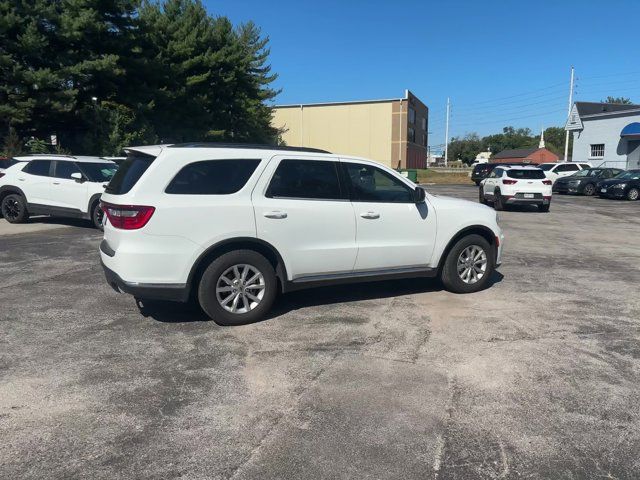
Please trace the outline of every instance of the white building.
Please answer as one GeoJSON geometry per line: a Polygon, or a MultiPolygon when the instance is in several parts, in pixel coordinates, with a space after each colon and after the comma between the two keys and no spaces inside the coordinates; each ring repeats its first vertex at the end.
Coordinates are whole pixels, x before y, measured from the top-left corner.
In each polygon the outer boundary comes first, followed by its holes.
{"type": "Polygon", "coordinates": [[[587,161],[594,166],[604,166],[628,169],[640,168],[640,105],[634,104],[615,104],[584,102],[576,102],[573,106],[565,128],[573,134],[572,162],[587,161]]]}

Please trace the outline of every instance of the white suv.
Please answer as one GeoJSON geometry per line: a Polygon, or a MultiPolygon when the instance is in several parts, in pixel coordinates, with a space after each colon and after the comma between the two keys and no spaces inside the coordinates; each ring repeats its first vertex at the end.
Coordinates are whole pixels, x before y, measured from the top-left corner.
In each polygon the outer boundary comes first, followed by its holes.
{"type": "Polygon", "coordinates": [[[58,155],[38,155],[25,157],[16,157],[17,163],[6,169],[0,181],[0,212],[9,223],[21,223],[26,221],[30,215],[48,215],[64,217],[90,219],[97,228],[102,228],[102,212],[99,206],[99,199],[105,187],[117,169],[117,164],[95,157],[78,157],[58,155]]]}
{"type": "Polygon", "coordinates": [[[485,204],[492,202],[495,210],[503,210],[506,205],[523,204],[535,204],[541,212],[549,212],[552,195],[552,181],[546,178],[545,174],[540,168],[529,166],[501,166],[495,168],[487,178],[482,181],[479,187],[479,202],[485,204]]]}
{"type": "Polygon", "coordinates": [[[591,168],[593,167],[588,163],[560,162],[554,163],[542,163],[537,166],[544,171],[547,178],[554,182],[559,178],[572,175],[581,170],[591,168]]]}
{"type": "Polygon", "coordinates": [[[106,217],[101,257],[108,283],[115,289],[141,298],[183,301],[196,297],[204,311],[218,323],[228,325],[257,321],[268,311],[278,291],[284,292],[319,285],[405,277],[440,277],[448,290],[461,293],[474,292],[487,286],[495,266],[500,263],[503,236],[494,211],[476,203],[429,194],[393,170],[372,161],[335,155],[315,149],[205,144],[186,144],[128,148],[128,158],[120,167],[101,198],[106,217]]]}

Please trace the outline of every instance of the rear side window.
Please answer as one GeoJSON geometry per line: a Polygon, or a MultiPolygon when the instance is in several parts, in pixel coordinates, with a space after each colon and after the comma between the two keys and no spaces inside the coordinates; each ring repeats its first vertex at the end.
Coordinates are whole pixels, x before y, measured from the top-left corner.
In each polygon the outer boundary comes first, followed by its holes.
{"type": "Polygon", "coordinates": [[[32,175],[43,176],[50,176],[50,171],[51,161],[47,160],[31,160],[28,164],[22,171],[32,175]]]}
{"type": "Polygon", "coordinates": [[[517,169],[515,170],[507,170],[507,176],[511,178],[518,179],[546,179],[544,172],[541,170],[533,169],[521,170],[517,169]]]}
{"type": "Polygon", "coordinates": [[[560,165],[556,168],[555,172],[562,172],[575,171],[579,170],[579,168],[577,164],[563,164],[565,165],[560,165]]]}
{"type": "Polygon", "coordinates": [[[128,156],[126,160],[122,163],[113,177],[105,189],[106,193],[117,195],[128,193],[139,180],[155,159],[153,156],[139,155],[128,156]]]}
{"type": "Polygon", "coordinates": [[[271,181],[266,193],[266,197],[312,199],[343,199],[336,162],[330,161],[294,160],[282,160],[278,166],[271,181]]]}
{"type": "Polygon", "coordinates": [[[0,159],[0,168],[6,169],[18,162],[16,160],[12,159],[0,159]]]}
{"type": "Polygon", "coordinates": [[[257,167],[261,159],[233,159],[231,160],[211,160],[194,162],[182,168],[166,188],[165,193],[170,194],[195,195],[222,195],[236,193],[244,186],[257,167]]]}

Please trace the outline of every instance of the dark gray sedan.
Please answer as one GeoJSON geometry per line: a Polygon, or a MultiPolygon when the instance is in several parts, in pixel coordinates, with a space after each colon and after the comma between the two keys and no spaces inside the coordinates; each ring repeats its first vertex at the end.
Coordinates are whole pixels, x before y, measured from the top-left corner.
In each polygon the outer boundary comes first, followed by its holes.
{"type": "Polygon", "coordinates": [[[589,196],[593,195],[597,193],[596,185],[600,182],[612,178],[623,172],[623,169],[609,168],[590,168],[581,170],[570,176],[560,178],[555,181],[552,188],[553,193],[568,194],[579,194],[589,196]]]}

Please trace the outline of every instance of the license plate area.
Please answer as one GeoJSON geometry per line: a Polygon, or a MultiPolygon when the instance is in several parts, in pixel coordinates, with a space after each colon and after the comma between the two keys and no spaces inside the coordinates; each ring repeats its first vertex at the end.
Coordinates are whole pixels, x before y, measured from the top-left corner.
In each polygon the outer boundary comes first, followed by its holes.
{"type": "Polygon", "coordinates": [[[524,196],[524,198],[529,199],[533,199],[535,197],[534,194],[530,193],[525,193],[524,196]]]}

